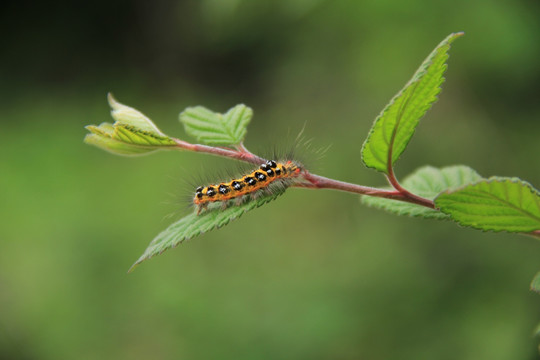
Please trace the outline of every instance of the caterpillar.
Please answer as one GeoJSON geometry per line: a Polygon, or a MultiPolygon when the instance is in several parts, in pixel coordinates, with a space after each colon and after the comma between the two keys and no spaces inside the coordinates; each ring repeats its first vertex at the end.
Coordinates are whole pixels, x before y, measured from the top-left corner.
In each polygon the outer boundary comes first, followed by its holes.
{"type": "Polygon", "coordinates": [[[235,199],[237,204],[240,204],[244,199],[246,195],[254,198],[259,191],[271,192],[268,186],[278,183],[284,186],[290,185],[290,180],[298,177],[301,171],[301,167],[290,160],[285,162],[278,162],[271,160],[261,164],[259,168],[248,174],[236,179],[216,185],[200,186],[196,189],[193,203],[197,208],[197,215],[203,210],[207,208],[210,203],[217,202],[222,202],[225,209],[231,199],[235,199]]]}

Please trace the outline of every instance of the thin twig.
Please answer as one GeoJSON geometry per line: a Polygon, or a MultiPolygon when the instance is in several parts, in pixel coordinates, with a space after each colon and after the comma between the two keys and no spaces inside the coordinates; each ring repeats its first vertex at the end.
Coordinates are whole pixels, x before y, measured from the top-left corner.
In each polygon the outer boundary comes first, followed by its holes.
{"type": "Polygon", "coordinates": [[[384,198],[402,201],[416,204],[433,209],[435,208],[433,201],[419,197],[408,192],[406,194],[399,191],[388,190],[364,186],[340,181],[313,174],[306,171],[303,176],[312,186],[303,186],[313,188],[322,189],[324,188],[356,193],[364,195],[384,198]]]}
{"type": "MultiPolygon", "coordinates": [[[[411,193],[404,189],[397,183],[396,191],[358,185],[328,178],[314,174],[304,169],[301,175],[305,182],[293,186],[316,189],[331,189],[384,198],[412,203],[434,209],[435,207],[433,201],[419,197],[411,193]]],[[[174,139],[178,148],[196,152],[207,153],[213,155],[231,158],[254,164],[260,164],[266,161],[266,160],[252,153],[242,144],[237,145],[238,150],[229,149],[197,144],[192,144],[178,139],[174,139]]]]}
{"type": "Polygon", "coordinates": [[[231,158],[243,161],[250,163],[259,164],[265,161],[261,158],[249,152],[237,151],[230,149],[228,149],[199,144],[192,144],[178,139],[174,139],[178,147],[178,148],[187,150],[197,152],[207,153],[213,155],[231,158]]]}

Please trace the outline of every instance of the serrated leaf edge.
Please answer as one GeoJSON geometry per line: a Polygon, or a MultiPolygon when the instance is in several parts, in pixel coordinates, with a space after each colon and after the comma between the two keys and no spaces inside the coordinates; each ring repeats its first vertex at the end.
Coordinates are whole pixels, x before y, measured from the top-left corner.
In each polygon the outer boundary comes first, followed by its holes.
{"type": "MultiPolygon", "coordinates": [[[[385,199],[388,203],[384,202],[383,205],[370,202],[372,197],[363,194],[360,198],[361,203],[369,207],[385,211],[400,216],[406,216],[415,218],[419,218],[441,220],[452,220],[450,216],[442,212],[438,209],[432,209],[423,207],[419,205],[409,203],[407,205],[418,211],[412,212],[404,213],[390,206],[391,202],[395,202],[397,204],[401,203],[399,200],[385,199]],[[417,212],[419,211],[425,212],[424,214],[417,212]]],[[[465,178],[466,171],[471,171],[475,174],[481,177],[475,170],[465,165],[450,165],[442,167],[437,167],[429,165],[425,165],[416,169],[405,177],[403,183],[411,193],[419,194],[415,191],[410,190],[409,186],[405,184],[413,177],[421,180],[428,185],[427,179],[435,175],[442,178],[448,186],[451,182],[448,172],[452,169],[456,169],[461,183],[465,178]],[[429,171],[435,173],[429,174],[423,174],[429,171]]],[[[440,192],[432,197],[426,197],[429,199],[434,199],[449,189],[455,190],[462,187],[470,185],[483,179],[478,180],[455,188],[450,187],[440,192]]],[[[387,190],[393,190],[389,186],[387,190]]]]}
{"type": "MultiPolygon", "coordinates": [[[[535,188],[528,182],[519,178],[515,177],[507,177],[493,176],[489,178],[485,178],[470,184],[465,185],[455,189],[444,191],[437,195],[433,200],[437,210],[438,210],[445,214],[449,215],[451,220],[455,222],[464,227],[468,227],[483,231],[484,232],[491,232],[498,233],[502,232],[515,233],[523,233],[518,231],[511,231],[503,229],[491,230],[493,229],[483,229],[467,224],[463,224],[459,221],[452,218],[452,214],[444,211],[437,206],[437,200],[441,195],[446,194],[451,194],[459,191],[464,189],[468,187],[477,185],[481,183],[485,183],[489,184],[495,182],[501,183],[507,181],[516,184],[520,184],[525,186],[534,195],[540,198],[540,191],[535,188]]],[[[511,207],[522,212],[522,210],[518,208],[516,209],[515,205],[508,203],[511,207]]],[[[540,221],[540,217],[532,216],[539,221],[540,221]]],[[[498,198],[494,198],[498,201],[502,200],[498,198]]],[[[532,231],[540,230],[540,229],[536,229],[532,231]]],[[[526,214],[530,216],[527,212],[526,214]]]]}
{"type": "MultiPolygon", "coordinates": [[[[456,39],[465,34],[462,32],[456,32],[449,35],[437,45],[433,51],[429,54],[406,84],[391,99],[375,119],[363,144],[361,150],[361,158],[362,162],[366,167],[388,174],[388,167],[394,165],[401,155],[393,161],[392,156],[394,155],[390,155],[390,165],[387,164],[385,169],[380,169],[375,165],[369,165],[365,162],[364,155],[364,150],[367,144],[371,149],[374,145],[369,141],[372,135],[375,130],[375,126],[378,122],[383,117],[402,95],[414,85],[419,83],[430,65],[430,62],[435,55],[436,51],[441,49],[445,46],[449,47],[444,51],[446,55],[445,63],[449,56],[448,51],[452,42],[456,39]]],[[[394,138],[400,123],[402,119],[398,119],[392,133],[391,138],[394,138]]],[[[445,79],[443,76],[441,82],[438,86],[439,90],[435,96],[436,98],[434,102],[436,101],[441,90],[441,86],[445,79]]],[[[382,162],[387,162],[389,159],[381,159],[376,152],[371,151],[372,154],[377,154],[376,158],[382,162]]],[[[405,144],[405,148],[412,138],[416,129],[413,129],[413,132],[405,144]]],[[[414,92],[414,88],[403,102],[407,102],[414,92]]],[[[388,153],[392,154],[393,150],[393,143],[388,153]]],[[[398,112],[402,117],[402,109],[398,112]]],[[[433,103],[431,103],[426,111],[431,107],[433,103]]],[[[445,69],[443,73],[447,70],[445,69]]]]}
{"type": "MultiPolygon", "coordinates": [[[[246,206],[241,211],[223,219],[216,219],[217,224],[208,229],[197,231],[192,234],[192,236],[184,237],[177,241],[152,254],[147,254],[149,248],[156,244],[157,240],[161,238],[163,234],[166,234],[174,226],[189,216],[193,216],[195,213],[190,213],[181,219],[175,222],[157,235],[149,244],[144,252],[134,264],[130,268],[127,273],[132,272],[135,268],[143,262],[163,253],[167,250],[175,248],[179,245],[188,241],[209,231],[215,230],[227,225],[232,221],[240,218],[243,214],[267,204],[276,199],[286,192],[284,188],[281,192],[259,198],[245,203],[240,206],[246,206]]],[[[194,218],[196,220],[200,219],[200,216],[205,216],[224,211],[217,208],[205,213],[194,218]]],[[[195,225],[195,221],[184,230],[185,234],[195,225]]],[[[205,228],[203,224],[200,228],[205,228]]]]}
{"type": "Polygon", "coordinates": [[[237,145],[242,143],[245,137],[247,125],[249,124],[253,115],[253,110],[244,104],[237,104],[223,113],[215,112],[203,106],[195,106],[189,107],[180,113],[179,118],[187,133],[196,139],[206,144],[227,145],[237,145]],[[233,116],[240,119],[234,123],[230,122],[233,116]],[[201,116],[200,112],[206,112],[208,116],[201,116]],[[214,117],[217,121],[213,122],[214,117]],[[245,120],[246,114],[249,114],[245,120]]]}

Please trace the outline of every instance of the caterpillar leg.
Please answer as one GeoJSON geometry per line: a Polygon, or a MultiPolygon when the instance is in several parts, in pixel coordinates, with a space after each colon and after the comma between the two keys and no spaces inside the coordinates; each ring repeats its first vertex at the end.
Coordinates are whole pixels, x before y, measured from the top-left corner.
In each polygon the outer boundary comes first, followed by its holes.
{"type": "Polygon", "coordinates": [[[221,206],[221,210],[224,210],[228,208],[228,201],[226,200],[224,201],[223,201],[221,206]]]}
{"type": "Polygon", "coordinates": [[[199,204],[197,208],[197,215],[199,215],[200,214],[202,210],[206,210],[208,205],[207,203],[202,203],[204,204],[199,204]]]}
{"type": "Polygon", "coordinates": [[[263,195],[263,191],[260,190],[250,194],[251,199],[254,200],[258,199],[261,195],[262,193],[263,195]]]}
{"type": "Polygon", "coordinates": [[[240,196],[236,198],[235,201],[235,205],[238,206],[242,205],[242,204],[244,201],[243,196],[240,196]]]}

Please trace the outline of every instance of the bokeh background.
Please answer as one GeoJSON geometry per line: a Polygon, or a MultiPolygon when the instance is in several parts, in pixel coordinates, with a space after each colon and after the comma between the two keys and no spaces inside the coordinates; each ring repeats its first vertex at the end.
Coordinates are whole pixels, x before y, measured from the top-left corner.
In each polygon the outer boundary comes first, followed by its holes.
{"type": "Polygon", "coordinates": [[[290,190],[285,196],[218,231],[211,232],[143,264],[132,274],[125,273],[156,234],[185,213],[192,179],[237,167],[234,162],[186,152],[163,152],[140,158],[117,157],[82,143],[85,125],[110,121],[106,92],[151,117],[166,134],[186,138],[177,116],[186,106],[203,105],[220,113],[241,102],[256,110],[245,145],[260,152],[289,142],[303,127],[316,148],[330,147],[323,158],[307,151],[304,159],[317,174],[367,185],[384,185],[384,178],[361,165],[360,148],[373,120],[390,98],[402,87],[428,53],[450,32],[466,31],[453,45],[442,97],[421,123],[395,171],[402,177],[425,164],[436,166],[467,164],[484,175],[520,176],[540,188],[540,141],[540,3],[534,0],[412,1],[290,0],[95,1],[11,2],[1,4],[2,41],[0,63],[0,359],[537,359],[539,342],[532,334],[540,318],[540,296],[529,291],[529,282],[540,267],[540,242],[523,236],[478,232],[449,223],[398,217],[362,206],[357,195],[328,191],[290,190]]]}

